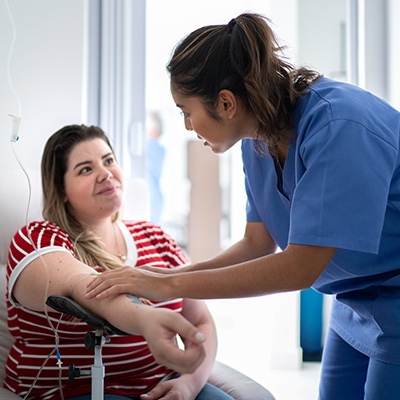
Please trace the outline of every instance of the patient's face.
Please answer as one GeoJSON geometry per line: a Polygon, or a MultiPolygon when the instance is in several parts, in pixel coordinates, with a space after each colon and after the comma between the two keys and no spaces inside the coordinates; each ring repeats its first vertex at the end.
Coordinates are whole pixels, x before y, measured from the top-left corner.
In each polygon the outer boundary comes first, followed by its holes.
{"type": "Polygon", "coordinates": [[[107,218],[113,215],[120,209],[123,199],[123,174],[121,168],[117,163],[111,150],[107,144],[102,139],[96,138],[96,139],[85,141],[78,144],[73,148],[68,159],[67,170],[64,179],[65,202],[68,202],[75,217],[84,225],[89,226],[99,223],[102,219],[107,218]]]}

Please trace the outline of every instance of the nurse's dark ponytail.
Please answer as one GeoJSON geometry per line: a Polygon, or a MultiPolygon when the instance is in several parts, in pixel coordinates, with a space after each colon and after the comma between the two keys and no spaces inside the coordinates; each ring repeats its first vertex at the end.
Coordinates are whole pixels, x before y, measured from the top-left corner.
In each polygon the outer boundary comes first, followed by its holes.
{"type": "Polygon", "coordinates": [[[277,147],[281,143],[288,143],[294,109],[298,97],[321,75],[306,69],[295,70],[284,58],[275,36],[265,18],[257,14],[245,13],[232,20],[228,24],[203,27],[190,34],[177,46],[167,67],[175,89],[188,96],[200,96],[211,118],[219,119],[214,109],[221,89],[228,89],[238,96],[249,111],[253,113],[259,122],[258,137],[267,144],[271,154],[275,156],[277,147]]]}

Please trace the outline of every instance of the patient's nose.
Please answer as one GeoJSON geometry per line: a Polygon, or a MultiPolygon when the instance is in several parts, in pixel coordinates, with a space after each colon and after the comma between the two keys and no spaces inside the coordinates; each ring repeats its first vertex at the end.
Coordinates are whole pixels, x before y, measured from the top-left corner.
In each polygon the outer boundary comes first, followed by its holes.
{"type": "Polygon", "coordinates": [[[101,167],[99,171],[98,177],[98,181],[101,182],[105,180],[109,179],[113,176],[112,172],[108,169],[104,167],[101,167]]]}

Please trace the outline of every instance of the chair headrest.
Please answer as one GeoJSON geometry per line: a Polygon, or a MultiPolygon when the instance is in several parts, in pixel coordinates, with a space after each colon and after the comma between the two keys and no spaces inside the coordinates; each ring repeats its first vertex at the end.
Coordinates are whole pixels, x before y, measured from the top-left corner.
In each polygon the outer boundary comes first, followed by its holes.
{"type": "MultiPolygon", "coordinates": [[[[27,211],[29,195],[29,186],[27,178],[22,170],[16,168],[2,172],[2,190],[0,196],[0,264],[6,264],[9,245],[11,240],[14,235],[22,226],[26,225],[27,219],[27,211]]],[[[28,216],[28,221],[38,220],[42,219],[41,201],[42,197],[41,192],[40,170],[28,170],[27,173],[29,177],[31,185],[31,198],[28,216]]]]}

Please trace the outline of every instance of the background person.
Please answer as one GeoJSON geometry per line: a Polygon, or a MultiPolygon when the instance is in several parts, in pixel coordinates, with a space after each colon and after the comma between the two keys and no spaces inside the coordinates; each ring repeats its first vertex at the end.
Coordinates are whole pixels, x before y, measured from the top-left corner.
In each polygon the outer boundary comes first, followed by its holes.
{"type": "Polygon", "coordinates": [[[150,203],[151,221],[156,224],[160,225],[164,202],[164,196],[161,189],[161,178],[165,157],[165,147],[160,143],[160,139],[163,129],[163,125],[159,113],[155,112],[149,112],[146,116],[146,180],[148,184],[150,197],[150,203]]]}
{"type": "Polygon", "coordinates": [[[100,128],[72,124],[61,129],[49,138],[45,147],[42,160],[43,214],[45,221],[36,221],[18,231],[11,243],[7,270],[8,286],[8,321],[10,332],[16,339],[7,361],[5,387],[21,396],[30,391],[29,399],[48,399],[71,398],[78,400],[91,398],[91,377],[81,377],[72,382],[68,382],[68,363],[73,362],[77,368],[89,368],[93,362],[93,352],[85,349],[84,342],[85,333],[90,329],[85,323],[72,321],[70,316],[49,310],[47,319],[45,304],[48,295],[54,294],[71,297],[80,304],[132,336],[112,336],[110,343],[105,344],[102,351],[105,368],[104,388],[107,399],[159,399],[230,399],[226,394],[206,383],[215,358],[216,348],[216,334],[211,316],[202,302],[177,298],[150,306],[142,304],[133,296],[119,295],[98,303],[83,297],[84,289],[94,274],[128,265],[132,267],[148,264],[161,269],[175,268],[187,263],[187,259],[174,241],[159,228],[148,222],[120,221],[119,214],[123,201],[123,175],[107,137],[100,128]],[[180,334],[186,346],[184,352],[178,348],[175,337],[176,333],[180,334]],[[61,370],[57,365],[56,346],[65,365],[61,370]]]}
{"type": "Polygon", "coordinates": [[[255,14],[243,14],[224,25],[206,26],[191,33],[178,44],[168,65],[174,102],[183,112],[186,128],[195,131],[199,138],[216,153],[222,153],[241,140],[247,197],[247,223],[244,238],[216,257],[168,274],[158,274],[151,268],[142,271],[125,269],[105,273],[88,287],[87,298],[97,295],[100,300],[114,293],[134,293],[158,300],[178,296],[197,298],[231,298],[253,296],[310,288],[334,296],[329,329],[323,354],[320,399],[395,399],[400,391],[400,133],[400,113],[384,101],[357,87],[325,78],[310,69],[294,69],[283,57],[274,35],[265,18],[255,14]],[[278,245],[283,252],[275,253],[278,245]]]}

